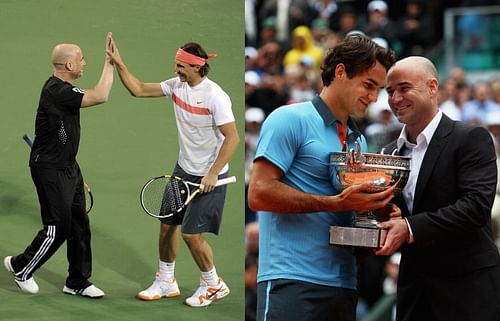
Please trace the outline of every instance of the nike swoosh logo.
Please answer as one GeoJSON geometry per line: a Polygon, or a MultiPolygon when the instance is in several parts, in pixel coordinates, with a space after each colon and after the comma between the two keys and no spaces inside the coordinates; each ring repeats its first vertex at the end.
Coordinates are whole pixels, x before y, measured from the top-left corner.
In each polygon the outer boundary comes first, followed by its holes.
{"type": "Polygon", "coordinates": [[[207,295],[207,299],[211,300],[213,296],[214,296],[223,288],[221,287],[215,291],[214,292],[207,295]]]}

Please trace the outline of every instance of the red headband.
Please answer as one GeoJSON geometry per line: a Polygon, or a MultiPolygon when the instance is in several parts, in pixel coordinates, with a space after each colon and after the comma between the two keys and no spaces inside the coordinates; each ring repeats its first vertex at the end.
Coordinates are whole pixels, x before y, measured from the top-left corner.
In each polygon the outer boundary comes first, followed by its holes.
{"type": "Polygon", "coordinates": [[[214,54],[208,54],[208,58],[206,59],[192,54],[180,48],[177,52],[175,58],[175,59],[188,64],[193,65],[198,65],[202,66],[206,64],[206,60],[212,58],[214,58],[218,55],[214,54]]]}

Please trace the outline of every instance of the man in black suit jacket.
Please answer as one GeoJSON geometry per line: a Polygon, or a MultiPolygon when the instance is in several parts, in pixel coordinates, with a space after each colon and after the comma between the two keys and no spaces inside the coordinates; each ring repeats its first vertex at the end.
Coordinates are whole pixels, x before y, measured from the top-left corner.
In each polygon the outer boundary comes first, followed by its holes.
{"type": "Polygon", "coordinates": [[[439,110],[437,100],[438,82],[436,69],[428,59],[421,57],[409,57],[397,62],[389,71],[387,77],[387,89],[389,96],[389,105],[399,121],[405,125],[398,139],[387,146],[386,150],[398,150],[400,154],[412,156],[410,177],[403,193],[393,200],[402,210],[403,218],[380,223],[380,227],[388,230],[388,235],[384,246],[375,253],[379,255],[390,255],[400,248],[402,256],[399,274],[397,298],[397,321],[404,321],[480,321],[500,321],[500,255],[493,241],[491,226],[491,209],[495,194],[497,179],[496,155],[492,139],[486,129],[451,120],[439,110]]]}

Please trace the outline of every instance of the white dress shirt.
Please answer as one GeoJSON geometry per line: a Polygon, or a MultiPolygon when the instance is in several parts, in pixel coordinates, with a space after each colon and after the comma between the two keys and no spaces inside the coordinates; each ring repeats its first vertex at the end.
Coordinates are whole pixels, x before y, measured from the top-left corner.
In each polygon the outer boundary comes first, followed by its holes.
{"type": "MultiPolygon", "coordinates": [[[[408,141],[406,131],[406,124],[403,128],[397,142],[398,150],[403,151],[402,156],[411,156],[410,167],[410,174],[406,185],[403,190],[402,194],[411,215],[413,212],[413,204],[416,186],[419,173],[422,163],[424,157],[430,142],[441,120],[443,113],[439,109],[437,113],[431,121],[417,137],[416,144],[414,144],[408,141]]],[[[410,244],[413,240],[413,234],[410,225],[407,220],[408,227],[410,231],[410,244]]]]}

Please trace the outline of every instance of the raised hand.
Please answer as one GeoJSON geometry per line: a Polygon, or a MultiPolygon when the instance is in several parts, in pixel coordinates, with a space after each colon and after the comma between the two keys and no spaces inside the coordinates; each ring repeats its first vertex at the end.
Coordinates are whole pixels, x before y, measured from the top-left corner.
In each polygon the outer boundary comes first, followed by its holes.
{"type": "Polygon", "coordinates": [[[123,65],[123,61],[122,60],[117,46],[112,36],[112,33],[108,33],[106,51],[106,53],[110,60],[112,64],[123,65]]]}
{"type": "Polygon", "coordinates": [[[113,64],[113,60],[112,62],[110,55],[109,56],[108,52],[112,51],[112,32],[108,32],[106,38],[106,44],[105,49],[106,55],[105,53],[106,62],[112,64],[113,64]]]}

